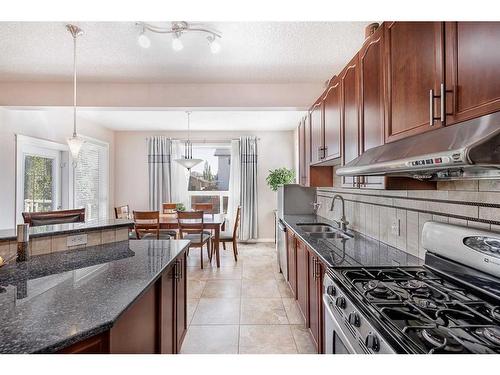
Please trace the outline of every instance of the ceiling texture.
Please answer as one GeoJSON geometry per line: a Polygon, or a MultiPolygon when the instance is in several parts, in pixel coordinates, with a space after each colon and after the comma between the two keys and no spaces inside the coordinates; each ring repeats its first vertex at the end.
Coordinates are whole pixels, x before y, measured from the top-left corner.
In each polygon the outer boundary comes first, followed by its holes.
{"type": "MultiPolygon", "coordinates": [[[[214,55],[210,51],[205,35],[194,33],[183,35],[184,50],[176,52],[171,49],[171,36],[148,33],[152,43],[149,49],[139,47],[137,40],[140,29],[134,22],[80,22],[79,26],[85,31],[85,35],[78,39],[78,71],[81,80],[93,82],[190,83],[290,83],[313,82],[322,83],[340,70],[358,50],[364,40],[364,28],[369,22],[244,22],[230,23],[224,22],[204,23],[222,33],[220,53],[214,55]]],[[[72,39],[65,27],[65,23],[55,22],[0,22],[0,49],[2,56],[0,60],[0,81],[67,81],[71,79],[72,69],[72,39]]],[[[159,26],[169,26],[169,22],[153,24],[159,26]]]]}
{"type": "MultiPolygon", "coordinates": [[[[77,22],[86,34],[78,40],[77,58],[79,82],[99,83],[158,84],[214,85],[214,91],[217,84],[236,84],[240,87],[261,84],[265,87],[285,84],[291,87],[280,95],[290,95],[304,84],[317,86],[319,93],[325,82],[334,74],[338,73],[359,49],[364,39],[364,27],[371,22],[204,22],[205,25],[222,33],[220,54],[211,54],[206,35],[192,32],[181,36],[185,49],[175,52],[171,47],[171,35],[147,33],[152,42],[150,48],[144,49],[137,44],[141,28],[134,22],[77,22]]],[[[46,82],[72,83],[72,39],[63,22],[0,22],[0,84],[42,84],[46,82]]],[[[192,130],[287,130],[295,128],[304,112],[291,109],[243,108],[205,108],[192,112],[192,130]]],[[[103,108],[79,108],[78,116],[117,131],[152,130],[182,130],[186,122],[185,109],[103,108]]],[[[240,96],[249,103],[256,93],[252,90],[228,94],[240,96]]],[[[194,108],[200,97],[194,89],[191,95],[194,108]]],[[[170,22],[152,24],[168,28],[170,22]]]]}

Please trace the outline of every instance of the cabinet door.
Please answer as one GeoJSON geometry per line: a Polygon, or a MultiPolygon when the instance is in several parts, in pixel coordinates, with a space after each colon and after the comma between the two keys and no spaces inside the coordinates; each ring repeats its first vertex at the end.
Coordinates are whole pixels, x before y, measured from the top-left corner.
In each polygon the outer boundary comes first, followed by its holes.
{"type": "Polygon", "coordinates": [[[433,121],[431,126],[430,116],[431,101],[434,107],[434,116],[439,116],[439,97],[430,101],[430,90],[433,90],[433,94],[438,96],[443,75],[443,23],[437,22],[389,22],[384,24],[385,30],[384,42],[386,58],[387,78],[387,94],[388,113],[386,127],[386,141],[392,141],[441,127],[441,122],[437,120],[433,121]]]}
{"type": "Polygon", "coordinates": [[[294,235],[290,230],[287,230],[287,250],[288,272],[287,279],[291,289],[295,297],[297,297],[297,280],[296,247],[296,243],[294,235]]]}
{"type": "Polygon", "coordinates": [[[447,22],[445,28],[446,60],[446,90],[451,91],[446,93],[446,104],[447,110],[446,125],[448,125],[495,112],[500,110],[500,22],[447,22]]]}
{"type": "MultiPolygon", "coordinates": [[[[342,127],[343,141],[342,164],[345,165],[354,159],[359,156],[360,148],[359,142],[360,138],[358,100],[358,55],[356,55],[342,72],[340,77],[342,93],[342,127]]],[[[355,177],[343,177],[342,185],[348,187],[355,187],[357,178],[355,177]]]]}
{"type": "Polygon", "coordinates": [[[186,290],[187,286],[186,265],[186,254],[184,253],[176,262],[177,271],[176,282],[176,344],[177,352],[179,352],[187,329],[187,307],[186,290]]]}
{"type": "Polygon", "coordinates": [[[160,352],[163,354],[174,354],[176,351],[175,332],[176,328],[175,319],[175,282],[176,284],[175,275],[175,264],[169,267],[162,275],[160,283],[161,287],[160,298],[160,352]]]}
{"type": "Polygon", "coordinates": [[[305,186],[310,186],[310,173],[311,151],[311,138],[310,123],[307,116],[303,118],[304,136],[304,155],[305,153],[304,166],[305,186]]]}
{"type": "Polygon", "coordinates": [[[298,179],[299,184],[304,185],[305,185],[305,147],[304,134],[305,134],[303,121],[301,121],[298,128],[298,150],[299,172],[299,181],[298,179]]]}
{"type": "Polygon", "coordinates": [[[322,331],[321,322],[322,299],[321,290],[321,264],[318,258],[311,253],[309,255],[309,325],[311,333],[316,345],[318,352],[320,352],[322,331]]]}
{"type": "Polygon", "coordinates": [[[311,162],[314,163],[322,160],[324,156],[323,152],[324,144],[323,121],[322,117],[323,105],[322,101],[318,100],[311,109],[309,116],[310,120],[311,134],[311,162]]]}
{"type": "MultiPolygon", "coordinates": [[[[384,144],[384,134],[385,126],[384,117],[385,113],[383,65],[383,27],[380,27],[365,43],[359,54],[359,79],[360,83],[359,100],[359,112],[361,135],[361,151],[363,152],[371,148],[384,144]]],[[[384,176],[363,176],[361,179],[361,186],[367,188],[383,188],[384,184],[384,176]]]]}
{"type": "Polygon", "coordinates": [[[308,322],[309,318],[309,313],[308,280],[309,276],[308,275],[309,266],[308,251],[304,243],[298,240],[297,240],[296,244],[297,256],[297,298],[300,309],[303,315],[306,322],[308,322]]]}
{"type": "Polygon", "coordinates": [[[340,79],[334,78],[326,92],[323,102],[324,102],[324,130],[325,148],[324,153],[326,159],[331,159],[341,157],[341,94],[340,79]]]}

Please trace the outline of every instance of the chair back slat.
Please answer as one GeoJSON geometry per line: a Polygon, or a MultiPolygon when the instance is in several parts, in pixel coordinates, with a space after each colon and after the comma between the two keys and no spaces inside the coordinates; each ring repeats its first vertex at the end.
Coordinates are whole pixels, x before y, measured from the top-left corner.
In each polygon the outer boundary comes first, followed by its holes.
{"type": "Polygon", "coordinates": [[[162,203],[162,213],[166,214],[176,210],[177,206],[177,203],[173,203],[169,202],[170,203],[162,203]]]}
{"type": "Polygon", "coordinates": [[[200,234],[200,241],[201,243],[203,238],[204,220],[204,211],[188,211],[180,212],[177,213],[179,232],[181,239],[184,233],[189,234],[200,234]]]}
{"type": "Polygon", "coordinates": [[[136,234],[139,239],[147,233],[154,233],[159,240],[160,227],[159,218],[159,211],[133,211],[134,219],[134,223],[136,234]]]}
{"type": "Polygon", "coordinates": [[[70,223],[85,222],[85,207],[80,209],[63,210],[40,212],[23,212],[22,214],[24,222],[28,224],[32,227],[38,226],[51,225],[70,223]]]}
{"type": "Polygon", "coordinates": [[[238,206],[234,223],[233,232],[233,238],[237,238],[239,222],[240,222],[241,206],[238,206]]]}
{"type": "Polygon", "coordinates": [[[115,212],[115,218],[118,219],[130,219],[130,212],[129,205],[124,205],[122,206],[116,207],[114,208],[115,212]]]}
{"type": "Polygon", "coordinates": [[[196,203],[194,204],[193,205],[193,209],[196,211],[203,211],[204,213],[213,214],[214,207],[212,203],[196,203]]]}

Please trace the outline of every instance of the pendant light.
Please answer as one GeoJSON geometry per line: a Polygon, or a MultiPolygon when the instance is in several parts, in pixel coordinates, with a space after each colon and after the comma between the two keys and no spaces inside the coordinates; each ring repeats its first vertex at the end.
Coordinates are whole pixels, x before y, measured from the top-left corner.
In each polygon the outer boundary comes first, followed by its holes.
{"type": "Polygon", "coordinates": [[[175,161],[183,166],[189,171],[195,166],[199,164],[204,160],[200,159],[193,159],[192,154],[192,144],[190,140],[190,116],[191,112],[187,111],[186,113],[187,115],[188,135],[187,140],[184,145],[184,155],[183,157],[179,159],[175,159],[175,161]]]}
{"type": "Polygon", "coordinates": [[[77,83],[76,60],[76,39],[84,34],[83,30],[77,26],[70,24],[66,25],[66,27],[71,34],[73,38],[73,101],[73,133],[72,137],[67,139],[67,141],[73,160],[74,164],[75,164],[82,146],[85,140],[77,134],[76,114],[77,98],[77,83]]]}

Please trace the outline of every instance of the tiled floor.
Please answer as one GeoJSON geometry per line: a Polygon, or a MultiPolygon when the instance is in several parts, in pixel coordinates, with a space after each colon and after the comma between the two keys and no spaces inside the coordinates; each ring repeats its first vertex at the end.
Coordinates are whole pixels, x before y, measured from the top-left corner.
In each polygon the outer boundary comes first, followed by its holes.
{"type": "Polygon", "coordinates": [[[286,282],[277,270],[274,244],[240,244],[238,262],[234,261],[231,246],[225,251],[221,250],[221,268],[217,269],[214,265],[204,264],[204,270],[200,269],[199,249],[193,249],[188,258],[188,330],[181,351],[185,354],[225,353],[232,354],[245,354],[316,353],[309,331],[305,328],[302,316],[286,282]]]}

